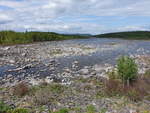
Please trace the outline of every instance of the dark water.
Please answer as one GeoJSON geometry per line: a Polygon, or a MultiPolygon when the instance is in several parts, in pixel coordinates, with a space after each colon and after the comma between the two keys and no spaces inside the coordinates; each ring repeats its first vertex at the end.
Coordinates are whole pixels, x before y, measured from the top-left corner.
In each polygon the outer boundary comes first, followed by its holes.
{"type": "MultiPolygon", "coordinates": [[[[84,46],[88,45],[98,49],[97,52],[90,54],[82,56],[78,56],[78,55],[66,57],[57,58],[56,60],[60,63],[55,70],[57,70],[57,72],[61,72],[63,68],[67,67],[71,68],[73,60],[74,61],[79,61],[79,69],[84,67],[85,66],[91,66],[97,64],[106,64],[104,63],[115,64],[116,62],[116,58],[123,55],[141,55],[150,54],[150,41],[142,40],[127,40],[117,39],[99,38],[91,38],[89,39],[81,39],[75,40],[77,39],[71,40],[59,41],[55,43],[56,45],[66,45],[71,46],[72,44],[75,45],[84,45],[84,46]]],[[[8,66],[1,66],[0,69],[0,74],[1,76],[9,74],[18,75],[23,74],[21,73],[30,74],[39,74],[43,76],[48,76],[52,71],[46,68],[48,68],[41,64],[41,65],[25,70],[22,72],[12,72],[7,73],[5,72],[6,70],[15,68],[15,67],[7,65],[8,66]],[[44,71],[38,71],[41,70],[45,70],[43,69],[47,69],[44,71]]],[[[42,62],[44,63],[48,63],[49,59],[46,59],[42,62]]],[[[49,42],[45,44],[55,44],[53,42],[49,42]]]]}

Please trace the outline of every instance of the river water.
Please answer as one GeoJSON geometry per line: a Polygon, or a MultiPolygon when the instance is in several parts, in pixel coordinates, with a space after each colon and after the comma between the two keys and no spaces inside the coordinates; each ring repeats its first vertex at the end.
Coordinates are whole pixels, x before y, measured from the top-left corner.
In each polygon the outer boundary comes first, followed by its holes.
{"type": "MultiPolygon", "coordinates": [[[[80,56],[77,55],[66,58],[59,58],[59,62],[62,64],[62,68],[64,66],[69,66],[72,61],[76,60],[80,62],[80,67],[88,66],[98,64],[106,64],[104,63],[114,64],[116,63],[116,59],[120,56],[127,55],[143,55],[150,54],[150,41],[140,40],[127,40],[117,39],[99,38],[89,38],[91,39],[86,39],[72,40],[62,41],[61,44],[68,44],[85,45],[89,45],[97,49],[97,51],[87,55],[80,56]]],[[[58,46],[60,42],[58,42],[57,44],[58,46]]]]}
{"type": "MultiPolygon", "coordinates": [[[[80,69],[86,66],[92,66],[96,64],[106,64],[106,63],[114,65],[116,63],[116,59],[120,56],[127,55],[150,55],[150,41],[144,40],[126,40],[110,38],[91,38],[87,39],[79,39],[69,40],[50,42],[44,42],[44,45],[54,47],[54,46],[58,47],[62,46],[67,47],[71,47],[73,48],[77,46],[90,47],[92,47],[92,49],[90,48],[86,48],[82,49],[81,53],[85,51],[91,50],[93,51],[86,54],[74,54],[68,55],[64,57],[63,55],[59,57],[54,57],[60,65],[58,65],[56,69],[58,73],[59,72],[62,71],[65,67],[70,68],[71,68],[72,64],[74,61],[78,61],[80,63],[78,64],[79,68],[77,69],[80,69]]],[[[0,74],[1,76],[10,74],[17,75],[24,73],[32,74],[36,73],[40,70],[43,69],[47,68],[43,66],[37,66],[33,68],[27,69],[26,71],[20,72],[12,72],[6,73],[7,70],[17,68],[15,67],[16,66],[12,67],[8,64],[9,65],[1,66],[0,67],[0,74]]],[[[42,75],[47,75],[52,72],[48,71],[46,71],[38,72],[42,75]]],[[[49,60],[49,58],[46,58],[42,60],[43,63],[47,63],[49,60]]]]}

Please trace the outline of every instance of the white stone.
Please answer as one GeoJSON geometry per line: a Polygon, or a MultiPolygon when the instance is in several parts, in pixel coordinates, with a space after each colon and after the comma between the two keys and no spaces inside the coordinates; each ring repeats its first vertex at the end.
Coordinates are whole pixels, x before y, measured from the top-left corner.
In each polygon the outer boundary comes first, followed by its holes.
{"type": "Polygon", "coordinates": [[[80,72],[81,74],[85,75],[89,74],[89,70],[87,69],[81,69],[80,72]]]}

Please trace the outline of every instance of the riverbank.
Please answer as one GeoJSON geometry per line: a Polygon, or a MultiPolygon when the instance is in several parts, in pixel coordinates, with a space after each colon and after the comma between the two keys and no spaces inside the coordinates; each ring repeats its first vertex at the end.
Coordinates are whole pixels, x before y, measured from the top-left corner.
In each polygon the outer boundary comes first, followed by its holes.
{"type": "Polygon", "coordinates": [[[108,113],[106,112],[113,113],[136,113],[134,112],[143,113],[149,113],[150,109],[149,108],[150,102],[147,98],[135,102],[131,100],[125,96],[109,96],[105,94],[105,86],[104,81],[103,83],[104,78],[100,77],[92,76],[94,77],[77,77],[73,79],[71,84],[66,85],[59,83],[54,82],[48,83],[44,81],[37,85],[33,86],[25,82],[21,82],[12,87],[9,87],[1,88],[0,92],[0,99],[4,102],[3,106],[6,105],[13,109],[17,109],[21,108],[26,110],[28,111],[24,113],[30,113],[34,112],[39,113],[71,113],[108,113]]]}
{"type": "MultiPolygon", "coordinates": [[[[102,66],[97,65],[90,67],[88,66],[82,69],[77,72],[70,69],[65,70],[59,75],[58,73],[52,80],[51,76],[40,78],[32,76],[28,77],[25,79],[20,79],[9,75],[5,77],[3,83],[7,81],[7,85],[2,84],[0,88],[0,99],[4,104],[0,105],[7,106],[11,107],[7,109],[17,109],[24,110],[28,111],[24,113],[30,113],[34,112],[39,113],[67,113],[108,113],[106,112],[113,113],[133,113],[137,112],[142,113],[149,113],[150,109],[149,108],[150,102],[149,97],[142,97],[142,100],[134,101],[123,95],[118,95],[110,96],[105,94],[106,86],[106,82],[108,78],[108,72],[109,72],[116,67],[109,65],[102,66]]],[[[150,56],[138,56],[134,58],[136,59],[136,63],[140,66],[139,69],[139,74],[143,75],[150,71],[150,67],[146,67],[150,64],[150,56]],[[143,69],[141,74],[141,69],[143,69]]],[[[131,93],[132,99],[136,98],[135,93],[131,93]]],[[[77,65],[79,62],[76,61],[74,65],[78,66],[77,65]]],[[[149,82],[149,79],[145,80],[149,82]]]]}

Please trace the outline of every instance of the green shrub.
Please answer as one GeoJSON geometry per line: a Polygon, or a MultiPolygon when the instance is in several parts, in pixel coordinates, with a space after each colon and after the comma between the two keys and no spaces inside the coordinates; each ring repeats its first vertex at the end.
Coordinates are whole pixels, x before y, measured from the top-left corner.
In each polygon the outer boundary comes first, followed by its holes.
{"type": "Polygon", "coordinates": [[[119,58],[117,66],[118,71],[118,75],[122,80],[124,83],[127,83],[128,80],[130,82],[137,78],[137,74],[138,70],[137,66],[134,60],[131,58],[127,56],[121,56],[123,57],[119,58]]]}
{"type": "Polygon", "coordinates": [[[10,107],[2,102],[1,100],[0,103],[0,113],[5,113],[9,110],[11,110],[11,107],[10,107]]]}
{"type": "Polygon", "coordinates": [[[52,92],[58,94],[63,92],[66,87],[62,86],[64,85],[58,84],[50,84],[48,87],[52,92]]]}
{"type": "Polygon", "coordinates": [[[87,111],[86,113],[96,113],[96,108],[92,105],[88,105],[90,106],[87,106],[86,112],[87,111]]]}
{"type": "Polygon", "coordinates": [[[52,112],[55,113],[69,113],[69,110],[67,108],[63,108],[58,111],[56,112],[52,112]]]}
{"type": "Polygon", "coordinates": [[[107,74],[109,78],[110,79],[115,80],[113,79],[118,79],[118,74],[116,70],[114,69],[112,70],[107,72],[107,74]]]}
{"type": "Polygon", "coordinates": [[[28,113],[30,112],[26,109],[22,108],[18,108],[13,110],[7,111],[7,113],[28,113]]]}
{"type": "Polygon", "coordinates": [[[106,113],[107,109],[103,108],[104,109],[101,109],[99,113],[106,113]]]}

